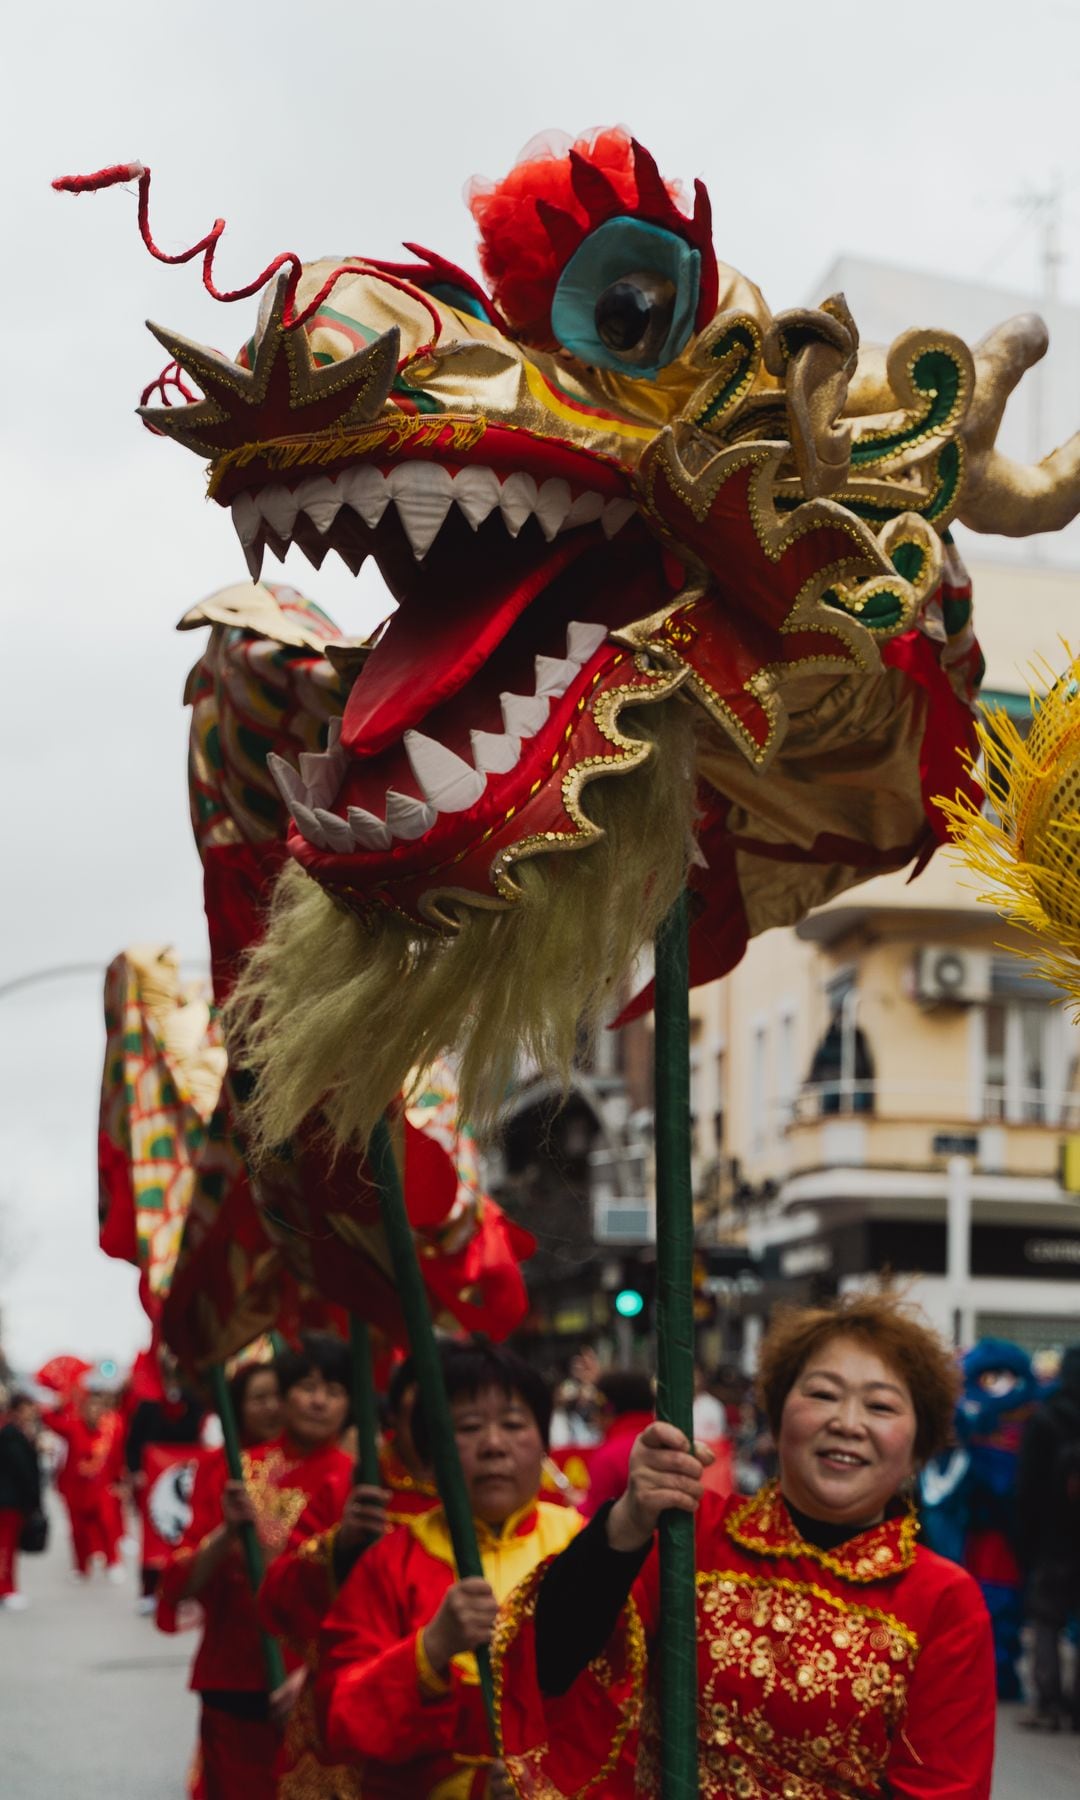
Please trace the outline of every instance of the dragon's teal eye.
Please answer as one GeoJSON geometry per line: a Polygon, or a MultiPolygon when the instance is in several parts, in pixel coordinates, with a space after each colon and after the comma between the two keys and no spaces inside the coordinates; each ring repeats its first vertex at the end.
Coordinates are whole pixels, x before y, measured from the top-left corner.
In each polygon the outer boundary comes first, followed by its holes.
{"type": "Polygon", "coordinates": [[[585,363],[651,379],[682,351],[692,331],[700,284],[700,254],[678,235],[628,216],[608,220],[588,236],[563,270],[552,307],[552,327],[561,344],[585,363]]]}
{"type": "Polygon", "coordinates": [[[651,351],[658,354],[669,335],[676,293],[671,282],[646,271],[636,271],[614,283],[601,294],[594,308],[596,330],[603,343],[621,359],[633,352],[633,360],[638,363],[652,361],[651,351]]]}

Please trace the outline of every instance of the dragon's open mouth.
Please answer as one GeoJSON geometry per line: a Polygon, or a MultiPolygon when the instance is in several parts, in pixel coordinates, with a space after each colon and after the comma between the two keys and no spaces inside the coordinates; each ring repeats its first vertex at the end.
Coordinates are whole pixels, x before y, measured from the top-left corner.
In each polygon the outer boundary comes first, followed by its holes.
{"type": "Polygon", "coordinates": [[[356,860],[356,874],[431,872],[519,810],[567,752],[590,695],[627,656],[607,634],[655,607],[660,554],[627,492],[611,495],[610,471],[601,471],[606,493],[558,477],[538,480],[519,471],[502,476],[490,467],[409,459],[384,470],[371,462],[289,486],[275,485],[233,501],[233,518],[246,549],[259,555],[264,544],[282,556],[293,542],[318,566],[333,548],[354,572],[371,555],[399,605],[355,680],[343,718],[325,754],[301,756],[299,773],[274,758],[274,772],[304,843],[295,847],[317,869],[320,853],[356,860]]]}

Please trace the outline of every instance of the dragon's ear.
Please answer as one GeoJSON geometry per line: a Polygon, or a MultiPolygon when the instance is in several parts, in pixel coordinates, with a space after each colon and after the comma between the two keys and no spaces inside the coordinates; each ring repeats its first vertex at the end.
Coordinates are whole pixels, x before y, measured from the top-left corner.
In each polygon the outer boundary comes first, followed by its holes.
{"type": "Polygon", "coordinates": [[[552,331],[559,343],[585,363],[622,372],[637,378],[653,378],[683,350],[694,328],[701,283],[701,256],[683,237],[645,221],[624,215],[609,219],[586,236],[560,274],[551,310],[552,331]]]}

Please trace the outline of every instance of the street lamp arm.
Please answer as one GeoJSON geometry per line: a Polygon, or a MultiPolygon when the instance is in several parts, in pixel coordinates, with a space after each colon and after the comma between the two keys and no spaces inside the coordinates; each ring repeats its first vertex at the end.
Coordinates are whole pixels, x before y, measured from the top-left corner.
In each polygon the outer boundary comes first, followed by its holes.
{"type": "Polygon", "coordinates": [[[103,979],[106,966],[100,962],[55,965],[49,966],[14,977],[5,982],[0,982],[0,1000],[23,989],[51,980],[93,974],[103,979]]]}

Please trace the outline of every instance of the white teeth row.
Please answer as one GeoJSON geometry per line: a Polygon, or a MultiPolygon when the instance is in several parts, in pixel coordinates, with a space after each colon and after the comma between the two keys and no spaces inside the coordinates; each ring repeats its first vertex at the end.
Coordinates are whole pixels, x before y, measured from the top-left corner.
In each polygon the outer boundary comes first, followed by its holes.
{"type": "Polygon", "coordinates": [[[472,763],[419,731],[405,731],[403,743],[423,800],[389,789],[385,796],[384,819],[359,807],[348,807],[346,818],[330,811],[345,773],[347,757],[339,743],[341,719],[332,720],[326,753],[301,753],[299,772],[275,754],[268,755],[267,766],[301,834],[317,848],[347,854],[360,849],[388,849],[393,841],[414,841],[430,829],[440,814],[466,811],[482,797],[489,775],[509,773],[520,759],[522,741],[535,736],[548,718],[551,702],[562,695],[607,637],[606,626],[573,621],[567,629],[567,655],[561,659],[540,655],[535,658],[536,688],[531,696],[506,692],[500,696],[504,732],[471,731],[472,763]]]}
{"type": "Polygon", "coordinates": [[[497,509],[510,536],[516,537],[529,517],[535,517],[549,543],[561,532],[598,520],[608,538],[613,537],[636,511],[631,499],[604,499],[598,492],[584,492],[573,498],[569,483],[556,477],[539,483],[525,473],[513,473],[502,483],[491,468],[469,466],[454,474],[437,463],[409,462],[384,475],[371,464],[352,469],[333,479],[323,476],[309,477],[293,489],[278,485],[238,497],[231,508],[235,528],[257,580],[266,528],[282,543],[291,540],[298,515],[303,512],[323,537],[330,531],[342,507],[349,507],[370,529],[376,527],[392,500],[416,560],[423,560],[454,504],[475,531],[497,509]]]}

